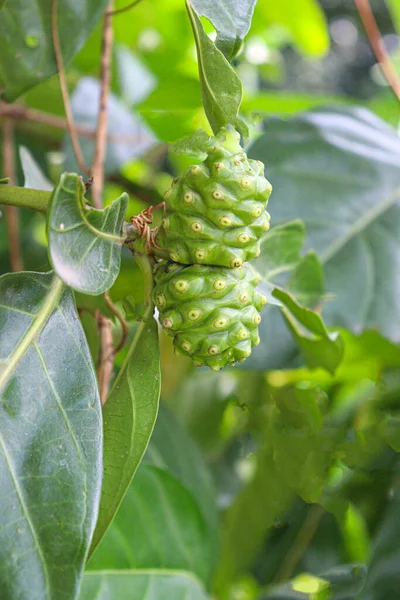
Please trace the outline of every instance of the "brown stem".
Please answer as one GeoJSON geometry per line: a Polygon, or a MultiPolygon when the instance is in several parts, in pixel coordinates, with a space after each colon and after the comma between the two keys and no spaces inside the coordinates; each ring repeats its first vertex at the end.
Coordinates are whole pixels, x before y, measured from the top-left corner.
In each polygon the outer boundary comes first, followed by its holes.
{"type": "Polygon", "coordinates": [[[131,3],[126,6],[116,10],[110,11],[108,13],[109,16],[115,16],[123,13],[130,10],[143,1],[141,0],[135,0],[135,1],[131,3]]]}
{"type": "Polygon", "coordinates": [[[51,24],[53,43],[57,66],[61,90],[63,100],[67,123],[73,149],[78,165],[82,172],[89,174],[89,170],[85,163],[81,149],[77,132],[74,123],[70,102],[67,82],[66,80],[62,56],[61,46],[59,37],[57,17],[57,0],[52,0],[51,15],[51,24]]]}
{"type": "Polygon", "coordinates": [[[388,82],[396,96],[400,101],[400,81],[395,68],[386,49],[378,27],[368,0],[355,0],[356,5],[375,55],[388,82]]]}
{"type": "Polygon", "coordinates": [[[107,109],[107,103],[110,86],[113,35],[112,20],[110,12],[112,12],[112,2],[111,0],[104,15],[103,25],[102,50],[100,72],[100,95],[99,110],[97,124],[97,131],[92,169],[93,182],[92,193],[93,203],[96,208],[101,208],[104,179],[104,161],[106,152],[107,138],[107,124],[108,120],[107,109]]]}
{"type": "Polygon", "coordinates": [[[115,347],[114,352],[114,356],[125,346],[129,333],[129,329],[127,324],[121,313],[118,310],[113,303],[110,297],[108,292],[105,292],[104,295],[105,300],[108,306],[120,323],[122,332],[121,337],[119,344],[115,347]]]}
{"type": "MultiPolygon", "coordinates": [[[[9,253],[11,269],[15,272],[23,270],[23,264],[20,243],[19,209],[15,206],[4,206],[6,218],[9,253]]],[[[3,142],[2,146],[3,160],[3,175],[9,178],[9,183],[14,186],[16,177],[15,158],[14,124],[12,120],[6,119],[3,123],[3,142]]]]}
{"type": "Polygon", "coordinates": [[[99,392],[102,405],[104,405],[106,401],[113,372],[114,357],[115,355],[112,334],[111,320],[103,315],[97,310],[96,316],[100,340],[100,346],[98,366],[97,372],[98,378],[99,392]]]}
{"type": "MultiPolygon", "coordinates": [[[[54,128],[68,130],[69,128],[67,120],[62,117],[27,107],[17,104],[5,104],[0,104],[0,118],[8,117],[14,120],[25,120],[42,124],[54,128]]],[[[107,139],[111,142],[116,142],[128,144],[133,144],[139,141],[138,136],[130,134],[108,134],[107,139]]],[[[74,128],[75,132],[82,136],[95,139],[96,135],[96,130],[92,130],[81,124],[74,124],[74,128]]]]}

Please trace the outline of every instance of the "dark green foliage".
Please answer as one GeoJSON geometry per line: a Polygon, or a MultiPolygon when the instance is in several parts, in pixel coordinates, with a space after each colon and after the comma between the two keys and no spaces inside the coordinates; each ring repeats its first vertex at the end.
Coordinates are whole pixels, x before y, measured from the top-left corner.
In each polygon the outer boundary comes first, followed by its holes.
{"type": "Polygon", "coordinates": [[[237,361],[243,362],[250,354],[252,346],[259,344],[258,328],[261,318],[259,312],[266,301],[265,297],[258,293],[255,289],[261,278],[250,265],[246,264],[236,269],[195,265],[187,267],[173,263],[162,263],[156,270],[156,284],[153,294],[154,301],[160,312],[160,320],[166,332],[174,337],[175,352],[191,357],[196,367],[208,366],[217,371],[227,365],[232,365],[237,361]]]}
{"type": "Polygon", "coordinates": [[[207,156],[203,163],[191,166],[182,177],[175,180],[165,196],[167,211],[158,233],[157,244],[168,251],[170,260],[185,264],[200,264],[215,265],[235,268],[260,254],[260,239],[269,228],[270,216],[265,210],[272,187],[264,176],[264,166],[260,161],[248,159],[239,142],[239,136],[232,127],[225,127],[208,142],[207,156]]]}

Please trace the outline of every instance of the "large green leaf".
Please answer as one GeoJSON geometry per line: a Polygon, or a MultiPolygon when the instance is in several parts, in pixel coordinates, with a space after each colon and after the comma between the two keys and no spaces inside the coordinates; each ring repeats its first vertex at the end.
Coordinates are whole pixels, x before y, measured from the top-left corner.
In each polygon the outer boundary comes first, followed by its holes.
{"type": "Polygon", "coordinates": [[[124,240],[122,233],[122,225],[129,198],[125,192],[109,206],[102,210],[97,210],[85,205],[84,186],[80,177],[76,174],[63,173],[53,193],[48,219],[49,256],[55,270],[64,282],[76,290],[86,294],[99,295],[111,287],[118,275],[121,261],[121,246],[124,240]]]}
{"type": "Polygon", "coordinates": [[[300,217],[305,223],[308,236],[307,246],[315,249],[325,267],[326,289],[331,297],[324,303],[323,316],[330,325],[346,327],[357,332],[367,328],[377,328],[386,336],[395,341],[400,340],[400,320],[398,306],[400,237],[400,142],[397,132],[365,109],[331,109],[305,113],[289,121],[273,120],[268,125],[268,131],[252,145],[250,154],[268,163],[268,175],[274,186],[271,202],[271,212],[274,222],[281,222],[300,217]]]}
{"type": "MultiPolygon", "coordinates": [[[[0,37],[2,45],[2,51],[0,57],[0,86],[7,101],[12,101],[24,91],[46,79],[57,72],[57,66],[55,57],[51,27],[51,13],[53,0],[34,0],[28,4],[23,0],[13,0],[6,3],[0,14],[0,37]]],[[[65,64],[72,58],[83,44],[96,22],[101,16],[107,5],[107,0],[57,0],[58,27],[62,53],[65,64]]]]}
{"type": "Polygon", "coordinates": [[[104,474],[99,517],[92,543],[91,554],[97,547],[121,503],[147,447],[157,415],[161,378],[157,324],[152,315],[139,324],[134,340],[103,409],[104,435],[104,474]]]}
{"type": "Polygon", "coordinates": [[[220,50],[214,44],[205,32],[199,17],[188,0],[186,1],[187,7],[192,26],[196,44],[199,70],[204,109],[211,126],[215,134],[223,126],[227,124],[233,124],[240,128],[238,113],[242,96],[242,88],[240,80],[231,66],[220,50]]]}
{"type": "Polygon", "coordinates": [[[96,570],[142,568],[182,569],[193,573],[203,581],[208,582],[213,564],[213,557],[210,551],[210,539],[205,522],[195,498],[176,478],[166,471],[150,465],[141,465],[110,527],[89,564],[90,568],[96,570]]]}
{"type": "Polygon", "coordinates": [[[96,378],[84,335],[76,312],[72,295],[59,279],[51,274],[19,273],[0,278],[0,319],[1,329],[0,352],[0,474],[1,483],[0,504],[0,592],[1,600],[37,600],[58,598],[75,599],[98,512],[102,471],[102,426],[96,378]]]}
{"type": "Polygon", "coordinates": [[[187,573],[179,571],[155,570],[145,570],[118,572],[89,572],[85,574],[79,600],[179,600],[207,600],[208,596],[206,596],[200,584],[194,577],[187,573]]]}
{"type": "Polygon", "coordinates": [[[192,0],[192,4],[196,11],[200,16],[204,16],[210,20],[218,32],[216,44],[230,62],[236,56],[239,51],[244,38],[249,30],[254,9],[257,0],[192,0]]]}

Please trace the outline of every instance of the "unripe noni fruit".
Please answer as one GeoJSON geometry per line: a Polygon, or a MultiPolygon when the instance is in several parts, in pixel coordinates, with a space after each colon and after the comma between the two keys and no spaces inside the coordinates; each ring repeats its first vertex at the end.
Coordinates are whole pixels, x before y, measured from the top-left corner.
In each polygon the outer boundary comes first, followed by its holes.
{"type": "Polygon", "coordinates": [[[261,320],[260,311],[267,299],[255,290],[260,280],[259,274],[247,263],[236,269],[199,265],[185,266],[177,263],[163,262],[156,267],[153,299],[159,311],[159,319],[166,333],[173,336],[173,341],[176,352],[191,357],[196,366],[209,366],[215,371],[238,361],[242,362],[250,355],[252,346],[259,344],[258,326],[261,320]]]}
{"type": "Polygon", "coordinates": [[[264,176],[264,165],[260,161],[248,159],[239,142],[239,135],[230,125],[222,129],[210,143],[207,156],[203,163],[190,167],[182,177],[174,180],[171,187],[165,195],[166,213],[157,234],[157,244],[169,253],[169,257],[172,261],[187,264],[217,265],[232,268],[240,267],[244,262],[258,256],[260,252],[260,238],[270,227],[270,216],[265,210],[272,187],[264,176]]]}

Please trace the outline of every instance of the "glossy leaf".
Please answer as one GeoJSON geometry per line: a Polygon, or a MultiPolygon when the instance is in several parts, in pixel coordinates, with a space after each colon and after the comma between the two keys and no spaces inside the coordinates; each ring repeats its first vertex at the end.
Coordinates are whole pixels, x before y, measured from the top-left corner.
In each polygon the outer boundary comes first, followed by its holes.
{"type": "Polygon", "coordinates": [[[398,266],[400,219],[398,200],[400,193],[400,141],[395,130],[364,109],[321,110],[297,116],[288,122],[275,120],[269,123],[268,130],[251,148],[250,154],[269,164],[269,178],[274,186],[270,209],[274,222],[282,222],[299,217],[304,221],[308,237],[306,245],[317,252],[325,268],[326,289],[331,298],[323,306],[323,315],[329,325],[346,327],[356,332],[371,328],[377,328],[393,341],[400,341],[400,321],[398,317],[398,290],[400,283],[398,266]]]}
{"type": "Polygon", "coordinates": [[[157,322],[151,317],[140,323],[123,365],[103,409],[104,435],[104,473],[99,518],[92,542],[91,553],[95,550],[104,535],[121,503],[147,447],[153,429],[157,414],[161,380],[157,322]]]}
{"type": "Polygon", "coordinates": [[[282,303],[282,311],[286,322],[302,352],[306,362],[309,367],[321,366],[327,369],[329,372],[334,373],[343,356],[343,343],[338,332],[328,333],[322,320],[319,314],[298,304],[295,299],[282,289],[275,288],[272,295],[282,303]]]}
{"type": "Polygon", "coordinates": [[[125,193],[102,211],[85,206],[84,187],[79,175],[64,173],[53,193],[48,219],[49,256],[55,270],[63,281],[79,292],[94,295],[101,294],[112,286],[119,273],[121,257],[121,246],[124,240],[122,233],[122,225],[128,202],[128,197],[125,193]]]}
{"type": "Polygon", "coordinates": [[[238,115],[242,94],[242,88],[240,80],[231,66],[224,56],[211,40],[205,32],[202,24],[196,12],[187,0],[187,7],[195,39],[197,51],[199,72],[204,109],[214,133],[218,132],[221,127],[227,124],[233,124],[240,128],[238,115]],[[224,85],[220,86],[223,80],[224,85]]]}
{"type": "Polygon", "coordinates": [[[75,599],[97,517],[102,473],[102,424],[96,376],[71,293],[56,276],[38,273],[21,273],[3,276],[0,280],[0,319],[2,332],[0,346],[0,476],[1,482],[0,505],[0,585],[2,600],[37,600],[57,598],[75,599]]]}
{"type": "Polygon", "coordinates": [[[249,30],[254,9],[257,0],[192,0],[192,4],[198,15],[203,16],[210,20],[218,32],[216,43],[217,46],[229,61],[233,60],[240,50],[243,40],[249,30]]]}
{"type": "Polygon", "coordinates": [[[199,582],[191,575],[186,572],[158,570],[147,570],[115,572],[111,571],[99,572],[89,572],[85,574],[79,600],[148,600],[152,599],[175,600],[208,600],[199,582]]]}
{"type": "Polygon", "coordinates": [[[291,271],[297,266],[301,259],[301,251],[304,244],[305,234],[305,228],[303,223],[299,220],[295,220],[284,224],[273,227],[264,237],[261,242],[261,252],[260,256],[254,263],[257,270],[266,280],[272,281],[279,275],[291,271]]]}
{"type": "MultiPolygon", "coordinates": [[[[2,42],[2,51],[0,57],[0,86],[7,101],[12,101],[23,92],[33,86],[38,84],[57,72],[51,25],[52,0],[36,0],[29,4],[29,11],[24,0],[15,0],[6,3],[0,14],[0,38],[2,42]]],[[[57,0],[58,27],[62,53],[64,63],[69,62],[82,46],[95,24],[100,18],[107,5],[107,0],[57,0]]]]}
{"type": "Polygon", "coordinates": [[[110,527],[89,564],[89,568],[96,570],[142,568],[182,569],[193,573],[203,581],[207,583],[213,564],[213,557],[210,551],[210,539],[205,522],[195,498],[176,478],[166,471],[149,465],[141,465],[110,527]]]}

